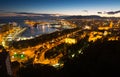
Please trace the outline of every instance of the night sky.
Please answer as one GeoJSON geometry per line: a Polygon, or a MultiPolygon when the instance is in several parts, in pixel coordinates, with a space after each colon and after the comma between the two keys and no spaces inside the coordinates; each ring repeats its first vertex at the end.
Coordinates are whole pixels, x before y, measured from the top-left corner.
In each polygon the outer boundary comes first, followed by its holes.
{"type": "Polygon", "coordinates": [[[5,12],[9,13],[10,12],[22,12],[39,13],[56,14],[74,15],[93,15],[110,16],[120,16],[120,14],[118,13],[120,9],[120,0],[0,0],[0,11],[1,13],[5,12]]]}

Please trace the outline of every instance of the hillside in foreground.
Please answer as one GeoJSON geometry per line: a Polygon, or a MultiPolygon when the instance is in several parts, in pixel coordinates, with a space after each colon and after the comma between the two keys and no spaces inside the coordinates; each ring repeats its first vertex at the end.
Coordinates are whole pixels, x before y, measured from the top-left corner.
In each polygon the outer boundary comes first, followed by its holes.
{"type": "Polygon", "coordinates": [[[119,75],[120,77],[119,73],[120,69],[120,46],[119,48],[120,44],[120,41],[109,41],[111,42],[95,43],[93,44],[86,49],[84,50],[84,54],[79,56],[80,57],[77,57],[72,60],[67,60],[64,67],[62,69],[56,70],[55,68],[48,66],[37,65],[37,64],[33,66],[34,65],[29,66],[25,68],[21,68],[19,74],[20,72],[20,77],[26,77],[30,76],[31,77],[31,76],[36,77],[40,76],[41,77],[67,77],[71,76],[84,77],[106,77],[110,76],[114,77],[119,75]]]}

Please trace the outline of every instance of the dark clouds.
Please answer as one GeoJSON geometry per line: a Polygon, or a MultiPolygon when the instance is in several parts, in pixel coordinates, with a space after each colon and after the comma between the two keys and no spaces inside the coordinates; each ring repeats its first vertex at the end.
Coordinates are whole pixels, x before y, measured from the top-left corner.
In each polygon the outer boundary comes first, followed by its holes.
{"type": "Polygon", "coordinates": [[[111,15],[115,14],[120,13],[120,10],[116,11],[105,12],[110,15],[111,15]]]}
{"type": "MultiPolygon", "coordinates": [[[[0,16],[42,16],[40,17],[49,16],[56,16],[56,14],[47,14],[37,13],[25,12],[0,12],[0,16]]],[[[2,10],[1,9],[1,11],[2,11],[2,10]]]]}
{"type": "Polygon", "coordinates": [[[97,12],[98,14],[102,14],[102,12],[97,12]]]}
{"type": "Polygon", "coordinates": [[[24,14],[25,15],[42,15],[37,13],[33,13],[23,12],[15,12],[13,13],[22,15],[24,14]]]}
{"type": "Polygon", "coordinates": [[[5,10],[0,10],[0,12],[5,12],[5,10]]]}
{"type": "Polygon", "coordinates": [[[88,10],[81,10],[84,12],[88,13],[88,10]]]}
{"type": "Polygon", "coordinates": [[[120,10],[116,11],[115,11],[103,12],[105,13],[101,12],[96,12],[99,14],[103,14],[114,15],[120,13],[120,10]]]}
{"type": "Polygon", "coordinates": [[[3,10],[0,10],[0,16],[43,16],[41,14],[35,13],[22,12],[7,12],[3,10]]]}

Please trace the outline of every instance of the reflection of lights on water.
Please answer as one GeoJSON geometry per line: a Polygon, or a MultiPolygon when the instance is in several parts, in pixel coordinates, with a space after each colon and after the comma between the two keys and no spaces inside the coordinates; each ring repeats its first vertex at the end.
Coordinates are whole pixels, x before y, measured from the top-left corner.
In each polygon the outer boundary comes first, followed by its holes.
{"type": "Polygon", "coordinates": [[[34,28],[31,28],[31,33],[34,34],[35,33],[34,28]]]}
{"type": "Polygon", "coordinates": [[[42,26],[42,29],[45,29],[45,26],[42,26]]]}
{"type": "Polygon", "coordinates": [[[30,36],[30,39],[35,38],[32,36],[30,36]]]}
{"type": "Polygon", "coordinates": [[[48,27],[50,27],[49,23],[47,26],[48,27]]]}
{"type": "Polygon", "coordinates": [[[42,29],[44,33],[45,31],[45,26],[43,24],[42,29]]]}

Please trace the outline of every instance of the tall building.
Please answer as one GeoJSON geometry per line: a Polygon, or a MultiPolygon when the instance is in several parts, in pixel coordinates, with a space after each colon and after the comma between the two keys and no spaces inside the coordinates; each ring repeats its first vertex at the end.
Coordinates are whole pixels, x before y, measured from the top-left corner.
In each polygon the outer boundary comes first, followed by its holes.
{"type": "Polygon", "coordinates": [[[114,27],[113,26],[113,22],[111,20],[110,24],[110,28],[114,27]]]}
{"type": "Polygon", "coordinates": [[[12,72],[10,58],[9,53],[5,50],[3,46],[0,45],[0,77],[12,77],[12,72]]]}

